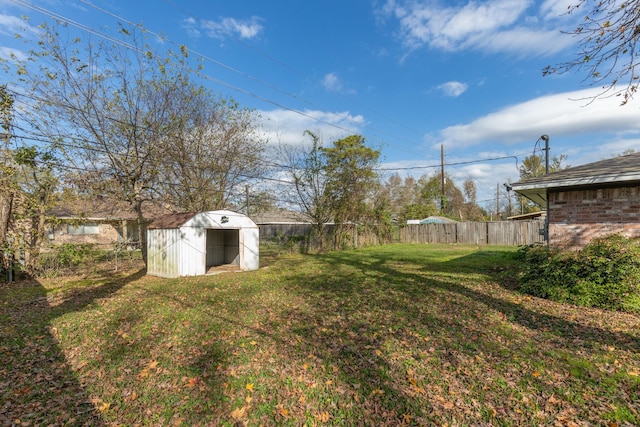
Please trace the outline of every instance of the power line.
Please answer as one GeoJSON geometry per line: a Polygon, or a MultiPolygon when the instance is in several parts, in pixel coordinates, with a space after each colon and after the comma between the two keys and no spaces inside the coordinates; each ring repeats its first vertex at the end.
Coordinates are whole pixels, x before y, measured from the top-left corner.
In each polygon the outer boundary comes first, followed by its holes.
{"type": "MultiPolygon", "coordinates": [[[[92,3],[86,0],[79,0],[83,3],[101,12],[135,27],[139,28],[143,31],[162,39],[179,48],[187,51],[217,65],[285,95],[293,98],[316,108],[321,109],[321,107],[311,101],[298,96],[279,87],[213,58],[200,52],[194,50],[185,45],[181,45],[164,36],[146,28],[110,11],[99,7],[92,3]]],[[[198,75],[212,82],[252,97],[261,101],[298,114],[311,119],[317,122],[332,126],[338,129],[348,132],[353,132],[353,130],[328,122],[322,120],[296,109],[289,107],[265,97],[256,94],[221,80],[213,78],[203,73],[199,73],[198,75]]],[[[418,134],[418,132],[380,113],[361,103],[356,102],[358,105],[398,126],[400,126],[418,134]]],[[[234,38],[232,39],[261,53],[271,60],[301,76],[301,73],[297,72],[291,67],[234,38]]],[[[355,121],[348,117],[345,118],[350,122],[356,124],[355,121]]]]}

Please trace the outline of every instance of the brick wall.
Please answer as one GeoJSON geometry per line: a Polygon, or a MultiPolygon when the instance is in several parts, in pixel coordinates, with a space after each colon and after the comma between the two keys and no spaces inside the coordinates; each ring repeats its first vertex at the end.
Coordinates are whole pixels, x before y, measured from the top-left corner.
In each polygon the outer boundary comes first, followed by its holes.
{"type": "Polygon", "coordinates": [[[604,188],[583,190],[561,191],[550,191],[548,196],[549,208],[549,241],[551,246],[559,246],[570,249],[578,249],[594,238],[616,233],[620,233],[629,237],[640,238],[640,186],[632,187],[604,188]]]}

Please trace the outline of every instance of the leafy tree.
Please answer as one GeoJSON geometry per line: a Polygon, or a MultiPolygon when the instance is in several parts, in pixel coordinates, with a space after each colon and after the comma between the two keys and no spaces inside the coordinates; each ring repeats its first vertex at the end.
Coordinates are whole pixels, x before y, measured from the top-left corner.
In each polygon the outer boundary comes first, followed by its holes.
{"type": "Polygon", "coordinates": [[[463,182],[463,189],[465,197],[465,201],[460,209],[461,215],[461,220],[476,221],[483,220],[486,216],[486,214],[480,206],[476,203],[477,189],[475,183],[471,178],[469,178],[463,182]]]}
{"type": "Polygon", "coordinates": [[[40,250],[43,244],[46,233],[47,224],[53,219],[48,216],[48,212],[53,206],[55,202],[55,194],[58,184],[58,179],[55,175],[52,165],[54,158],[52,153],[32,146],[17,148],[12,155],[16,166],[16,180],[19,190],[14,216],[13,235],[17,238],[14,244],[14,250],[21,246],[25,249],[25,256],[26,269],[28,273],[37,273],[40,250]]]}
{"type": "Polygon", "coordinates": [[[27,60],[8,64],[35,102],[24,103],[32,109],[25,112],[32,135],[53,141],[68,165],[81,173],[76,174],[76,179],[86,177],[91,179],[78,185],[99,194],[126,202],[137,215],[143,254],[146,261],[146,242],[144,205],[154,200],[184,204],[184,208],[195,209],[223,206],[226,202],[225,193],[237,183],[244,164],[254,167],[255,162],[237,154],[236,148],[254,147],[249,142],[254,128],[250,116],[232,103],[221,105],[210,102],[210,96],[187,77],[193,71],[189,66],[186,49],[176,52],[151,49],[143,29],[120,26],[118,35],[106,40],[72,38],[62,26],[42,24],[40,41],[27,60]]]}
{"type": "MultiPolygon", "coordinates": [[[[543,159],[542,155],[532,154],[524,159],[522,163],[519,167],[520,180],[524,180],[541,176],[546,175],[546,164],[543,159]]],[[[550,159],[549,166],[549,173],[557,172],[570,166],[564,164],[567,158],[566,154],[561,154],[550,159]]],[[[539,206],[522,196],[518,196],[518,207],[521,213],[529,213],[539,211],[539,206]]]]}
{"type": "Polygon", "coordinates": [[[6,89],[6,86],[0,86],[0,138],[3,144],[0,154],[1,158],[0,163],[0,252],[4,252],[7,247],[7,233],[9,228],[15,193],[15,168],[13,164],[9,147],[11,139],[11,126],[13,118],[13,98],[6,89]]]}
{"type": "Polygon", "coordinates": [[[399,223],[405,223],[407,219],[418,218],[411,215],[415,214],[408,207],[417,204],[419,197],[419,189],[417,181],[414,177],[408,176],[403,179],[398,173],[391,175],[388,180],[380,185],[377,199],[381,200],[385,200],[389,207],[392,217],[399,223]]]}
{"type": "Polygon", "coordinates": [[[170,140],[160,147],[165,161],[160,162],[158,178],[160,190],[165,198],[173,205],[187,211],[201,211],[225,208],[229,208],[234,189],[238,194],[253,177],[259,176],[263,168],[263,153],[266,141],[259,134],[256,114],[250,110],[242,108],[234,100],[217,97],[202,89],[187,87],[182,88],[187,92],[181,97],[181,119],[175,124],[181,128],[173,130],[170,140]]]}
{"type": "Polygon", "coordinates": [[[418,181],[420,188],[420,203],[426,207],[430,207],[431,211],[430,215],[440,213],[452,218],[460,218],[462,209],[465,202],[463,193],[455,184],[454,180],[445,172],[444,200],[445,204],[441,207],[443,197],[441,172],[437,172],[431,176],[423,175],[418,181]]]}
{"type": "Polygon", "coordinates": [[[308,151],[284,150],[287,156],[288,172],[293,180],[295,190],[296,202],[304,213],[310,217],[313,225],[313,236],[318,238],[322,249],[325,235],[325,225],[332,221],[336,224],[333,237],[334,245],[341,246],[341,236],[347,223],[356,223],[377,218],[385,224],[391,220],[384,204],[379,204],[374,210],[372,196],[377,184],[377,175],[374,169],[377,164],[379,152],[366,146],[364,137],[357,135],[352,135],[336,141],[329,147],[323,147],[318,136],[307,130],[304,134],[311,137],[312,145],[308,151]]]}
{"type": "Polygon", "coordinates": [[[304,134],[309,136],[312,140],[312,144],[308,151],[297,150],[282,148],[287,159],[288,172],[293,180],[295,191],[295,198],[293,202],[299,206],[301,211],[310,218],[312,225],[312,236],[318,240],[322,250],[325,231],[325,226],[332,218],[332,211],[326,189],[327,183],[327,177],[325,173],[326,159],[322,150],[320,138],[312,132],[307,130],[304,134]]]}
{"type": "Polygon", "coordinates": [[[543,71],[544,75],[566,72],[575,69],[586,72],[585,80],[594,85],[603,85],[601,96],[620,96],[624,105],[633,97],[637,90],[640,76],[636,69],[640,58],[637,43],[640,32],[640,0],[625,1],[613,0],[575,0],[574,4],[568,8],[568,13],[576,15],[585,14],[580,19],[580,24],[568,33],[579,39],[577,51],[574,58],[555,66],[547,66],[543,71]]]}
{"type": "MultiPolygon", "coordinates": [[[[546,165],[542,155],[532,154],[524,159],[522,163],[519,167],[519,171],[520,179],[523,180],[544,175],[546,174],[546,165]]],[[[559,171],[568,167],[563,164],[568,157],[564,154],[552,157],[549,163],[549,173],[559,171]]]]}
{"type": "Polygon", "coordinates": [[[331,212],[336,226],[334,238],[334,244],[339,245],[344,226],[348,223],[358,223],[369,216],[371,205],[371,199],[378,177],[374,169],[378,163],[380,152],[365,145],[365,138],[359,135],[351,135],[334,142],[332,147],[321,147],[320,150],[326,161],[323,172],[326,176],[325,198],[330,201],[331,212]]]}

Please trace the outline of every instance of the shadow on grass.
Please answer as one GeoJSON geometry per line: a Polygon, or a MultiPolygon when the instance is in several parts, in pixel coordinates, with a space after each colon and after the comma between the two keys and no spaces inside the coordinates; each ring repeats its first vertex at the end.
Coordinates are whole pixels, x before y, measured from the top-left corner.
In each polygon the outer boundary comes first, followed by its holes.
{"type": "MultiPolygon", "coordinates": [[[[485,383],[481,373],[469,374],[467,363],[477,357],[494,359],[496,365],[531,366],[538,359],[548,362],[550,357],[563,357],[547,368],[565,376],[568,363],[573,363],[575,350],[591,347],[600,351],[607,346],[640,353],[640,336],[592,326],[529,308],[492,292],[496,288],[493,283],[483,287],[483,283],[495,282],[496,272],[509,267],[510,258],[501,258],[499,253],[476,252],[444,261],[431,260],[423,255],[405,261],[392,253],[373,252],[365,254],[356,251],[316,256],[329,266],[326,273],[311,276],[304,271],[290,274],[284,279],[310,304],[308,309],[291,308],[284,316],[292,322],[291,329],[302,338],[297,350],[300,354],[308,351],[328,366],[334,365],[345,384],[353,384],[366,398],[361,404],[362,413],[381,421],[380,411],[401,422],[403,414],[423,414],[422,423],[443,419],[431,414],[434,408],[406,382],[411,371],[388,354],[399,353],[408,364],[433,364],[434,369],[453,375],[473,388],[485,383]],[[535,338],[520,337],[506,326],[504,331],[494,329],[501,328],[500,319],[535,331],[535,338]],[[427,344],[419,338],[432,339],[427,344]],[[404,346],[404,341],[415,343],[404,346]]],[[[592,369],[587,377],[570,380],[592,384],[610,382],[605,373],[592,369]]],[[[521,379],[525,391],[528,379],[521,379]]]]}
{"type": "Polygon", "coordinates": [[[0,369],[0,426],[20,425],[73,425],[100,426],[104,424],[95,406],[78,381],[50,329],[51,320],[70,312],[81,310],[96,299],[107,297],[128,283],[141,277],[145,272],[140,271],[130,276],[108,281],[99,286],[65,295],[54,306],[49,302],[46,289],[36,280],[0,285],[0,302],[2,309],[0,316],[0,350],[2,361],[0,369]]]}
{"type": "MultiPolygon", "coordinates": [[[[332,264],[345,263],[364,272],[373,270],[381,274],[385,280],[406,285],[402,289],[409,293],[416,290],[416,286],[436,288],[461,295],[485,305],[490,309],[502,313],[504,317],[527,328],[548,332],[560,339],[572,342],[578,340],[594,346],[606,346],[621,347],[640,354],[640,336],[608,330],[575,322],[559,317],[531,310],[519,304],[491,295],[491,289],[460,284],[460,273],[476,273],[488,280],[499,281],[500,277],[495,272],[514,267],[514,261],[508,257],[501,256],[495,257],[496,253],[479,251],[447,261],[428,263],[422,266],[421,270],[440,274],[441,279],[426,281],[421,274],[401,272],[388,265],[398,259],[393,255],[378,257],[371,262],[363,263],[364,258],[356,253],[342,253],[337,256],[326,255],[323,259],[332,264]]],[[[511,285],[501,286],[507,289],[512,289],[511,285]]]]}

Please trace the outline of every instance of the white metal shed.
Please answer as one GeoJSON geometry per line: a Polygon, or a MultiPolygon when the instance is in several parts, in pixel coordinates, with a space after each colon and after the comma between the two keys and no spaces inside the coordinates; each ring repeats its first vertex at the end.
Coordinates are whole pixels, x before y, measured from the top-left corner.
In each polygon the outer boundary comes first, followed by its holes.
{"type": "Polygon", "coordinates": [[[205,212],[172,214],[153,221],[147,228],[147,274],[167,278],[186,276],[204,275],[213,268],[225,266],[242,271],[256,270],[259,266],[259,227],[246,215],[227,210],[218,210],[205,212]]]}

